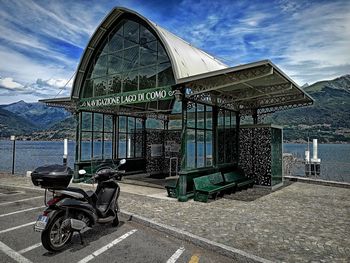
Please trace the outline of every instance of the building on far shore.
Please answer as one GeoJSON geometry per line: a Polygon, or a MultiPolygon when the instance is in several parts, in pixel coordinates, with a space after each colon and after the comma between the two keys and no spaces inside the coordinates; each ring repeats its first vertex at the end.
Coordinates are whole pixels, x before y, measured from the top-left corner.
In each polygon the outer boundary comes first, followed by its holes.
{"type": "Polygon", "coordinates": [[[193,194],[193,178],[207,171],[229,170],[239,166],[244,169],[248,177],[254,178],[256,184],[274,187],[282,182],[282,127],[265,124],[258,124],[261,116],[272,112],[313,104],[313,99],[275,65],[270,60],[265,60],[233,67],[229,67],[214,57],[195,47],[134,11],[124,8],[114,8],[100,24],[91,38],[83,54],[76,72],[71,97],[42,100],[46,105],[65,107],[74,113],[78,123],[76,136],[75,181],[80,181],[78,170],[82,168],[88,169],[98,163],[126,158],[126,174],[144,174],[158,179],[169,175],[170,165],[173,171],[178,170],[179,177],[178,200],[185,201],[193,194]],[[253,123],[248,126],[240,126],[240,119],[248,116],[252,117],[253,123]]]}

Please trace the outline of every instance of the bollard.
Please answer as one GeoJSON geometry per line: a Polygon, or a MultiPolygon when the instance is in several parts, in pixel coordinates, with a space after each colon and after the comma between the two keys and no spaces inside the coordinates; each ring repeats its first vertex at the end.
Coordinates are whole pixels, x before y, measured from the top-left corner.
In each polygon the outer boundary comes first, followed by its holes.
{"type": "Polygon", "coordinates": [[[68,139],[64,139],[64,148],[63,161],[63,165],[67,166],[68,150],[68,139]]]}
{"type": "Polygon", "coordinates": [[[15,162],[15,152],[16,138],[13,134],[10,138],[11,141],[13,141],[13,151],[12,166],[12,175],[14,174],[15,162]]]}

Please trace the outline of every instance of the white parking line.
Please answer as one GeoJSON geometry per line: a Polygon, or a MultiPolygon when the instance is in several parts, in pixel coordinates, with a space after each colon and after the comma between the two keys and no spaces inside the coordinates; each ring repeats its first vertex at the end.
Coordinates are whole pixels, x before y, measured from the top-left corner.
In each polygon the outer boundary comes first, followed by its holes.
{"type": "Polygon", "coordinates": [[[0,234],[12,231],[13,230],[14,230],[24,227],[35,224],[37,222],[35,221],[33,222],[28,223],[21,225],[17,226],[3,230],[0,231],[0,234]]]}
{"type": "Polygon", "coordinates": [[[42,198],[44,197],[42,196],[36,196],[38,197],[33,197],[19,200],[15,201],[0,203],[0,206],[5,205],[16,203],[21,202],[23,202],[35,199],[42,198]]]}
{"type": "Polygon", "coordinates": [[[88,262],[104,252],[120,242],[137,231],[138,230],[134,229],[130,231],[118,238],[113,241],[105,246],[97,250],[91,254],[87,256],[78,262],[79,263],[84,263],[88,262]]]}
{"type": "Polygon", "coordinates": [[[20,254],[9,247],[0,241],[0,250],[13,259],[17,262],[20,263],[31,263],[33,262],[24,257],[20,254]]]}
{"type": "Polygon", "coordinates": [[[177,260],[182,254],[185,250],[185,248],[184,247],[180,247],[168,260],[167,263],[175,263],[177,260]]]}
{"type": "Polygon", "coordinates": [[[3,217],[15,214],[29,211],[37,209],[47,207],[45,206],[41,206],[39,207],[35,207],[26,209],[13,212],[5,214],[1,214],[0,217],[0,218],[3,217]]]}
{"type": "Polygon", "coordinates": [[[41,246],[42,244],[43,243],[38,243],[36,244],[35,244],[31,246],[26,248],[19,251],[18,252],[19,254],[23,254],[32,250],[36,248],[41,246]]]}

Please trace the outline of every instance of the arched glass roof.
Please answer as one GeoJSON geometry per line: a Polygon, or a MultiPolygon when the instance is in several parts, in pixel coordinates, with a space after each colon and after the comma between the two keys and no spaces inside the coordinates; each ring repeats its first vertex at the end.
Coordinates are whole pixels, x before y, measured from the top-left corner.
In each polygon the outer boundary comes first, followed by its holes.
{"type": "Polygon", "coordinates": [[[106,39],[111,28],[120,20],[129,15],[138,18],[151,28],[155,33],[164,47],[166,52],[169,56],[172,67],[175,80],[175,83],[178,83],[180,79],[208,72],[228,68],[225,64],[203,51],[194,47],[180,38],[135,12],[125,8],[114,8],[106,17],[99,26],[91,38],[84,52],[80,62],[78,68],[74,82],[71,97],[77,99],[79,98],[79,95],[84,84],[90,61],[95,53],[96,48],[98,48],[102,41],[106,39]]]}

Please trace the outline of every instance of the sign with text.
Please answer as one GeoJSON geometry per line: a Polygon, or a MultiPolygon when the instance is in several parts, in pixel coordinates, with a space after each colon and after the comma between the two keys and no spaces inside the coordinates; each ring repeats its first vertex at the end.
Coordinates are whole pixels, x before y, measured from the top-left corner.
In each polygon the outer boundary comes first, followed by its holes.
{"type": "Polygon", "coordinates": [[[79,109],[88,109],[101,107],[112,106],[127,105],[139,103],[156,101],[161,100],[168,100],[174,98],[174,92],[169,86],[167,87],[157,88],[141,90],[129,92],[114,94],[98,97],[81,99],[79,105],[79,109]]]}

